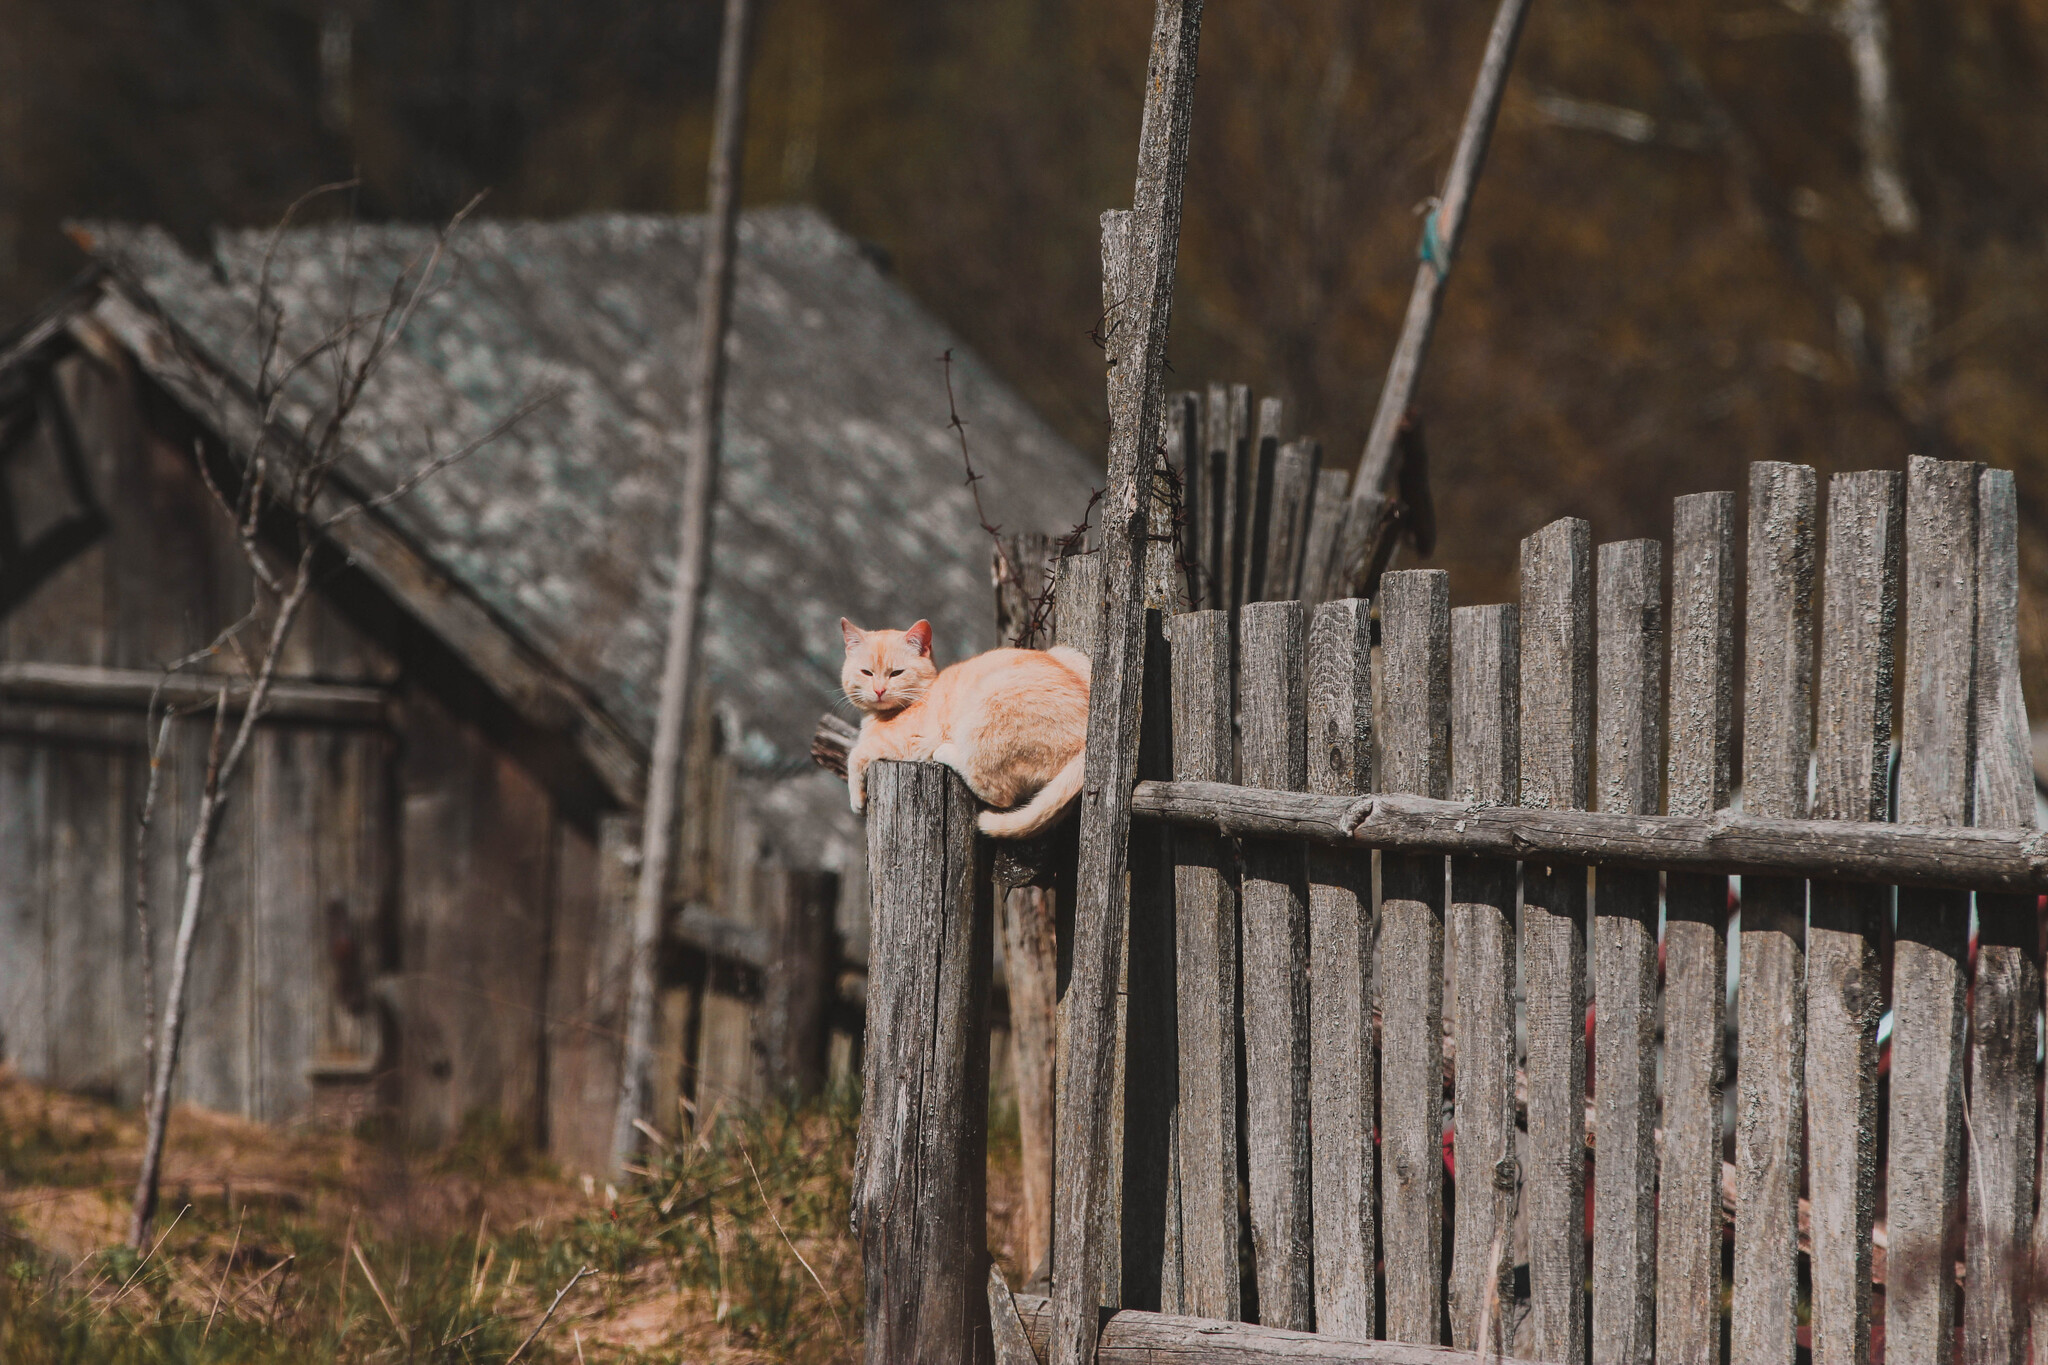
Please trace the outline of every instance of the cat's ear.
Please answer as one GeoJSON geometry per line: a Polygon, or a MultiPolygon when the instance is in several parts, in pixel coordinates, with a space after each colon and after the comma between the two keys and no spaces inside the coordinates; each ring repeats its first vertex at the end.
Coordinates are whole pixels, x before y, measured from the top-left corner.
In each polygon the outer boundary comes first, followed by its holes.
{"type": "Polygon", "coordinates": [[[928,620],[920,619],[904,633],[904,640],[921,656],[929,656],[931,648],[932,628],[928,620]]]}
{"type": "Polygon", "coordinates": [[[842,616],[839,622],[846,648],[850,651],[864,641],[866,633],[842,616]]]}

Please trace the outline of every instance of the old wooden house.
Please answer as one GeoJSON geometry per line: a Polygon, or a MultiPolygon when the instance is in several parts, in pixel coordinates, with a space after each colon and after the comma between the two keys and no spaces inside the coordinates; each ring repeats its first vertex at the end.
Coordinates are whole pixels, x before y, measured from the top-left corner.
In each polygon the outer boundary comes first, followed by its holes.
{"type": "MultiPolygon", "coordinates": [[[[330,532],[332,564],[288,654],[288,678],[232,801],[198,948],[182,1098],[276,1123],[390,1104],[414,1140],[445,1140],[475,1113],[502,1116],[576,1166],[601,1159],[615,1090],[620,917],[663,641],[684,372],[704,224],[697,219],[617,216],[465,228],[354,417],[343,473],[357,498],[391,489],[422,461],[531,408],[468,458],[330,532]]],[[[435,238],[424,228],[336,226],[222,233],[196,254],[154,228],[84,227],[90,271],[0,346],[0,1058],[26,1076],[131,1100],[139,1094],[143,967],[136,892],[141,859],[162,958],[208,730],[203,715],[174,725],[154,839],[138,855],[135,824],[146,772],[144,705],[167,662],[202,646],[250,603],[250,580],[200,469],[233,476],[256,377],[260,310],[324,326],[377,298],[435,238]]],[[[685,795],[693,834],[676,897],[745,924],[758,916],[745,866],[856,869],[862,850],[841,789],[807,763],[808,736],[836,690],[840,614],[871,624],[931,617],[950,656],[993,644],[987,551],[949,421],[945,353],[992,519],[1014,528],[1058,528],[1076,519],[1098,474],[846,236],[809,209],[745,215],[707,637],[708,683],[685,795]]],[[[678,986],[662,1014],[667,1081],[705,1065],[725,1020],[678,986]]],[[[849,877],[840,926],[858,941],[865,898],[849,877]]],[[[218,658],[182,675],[171,696],[197,699],[218,658]]]]}

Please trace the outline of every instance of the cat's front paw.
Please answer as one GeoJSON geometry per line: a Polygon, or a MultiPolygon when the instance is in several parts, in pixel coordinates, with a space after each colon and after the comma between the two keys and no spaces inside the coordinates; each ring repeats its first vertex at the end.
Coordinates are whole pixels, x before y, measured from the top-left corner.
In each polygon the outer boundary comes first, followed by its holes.
{"type": "Polygon", "coordinates": [[[849,791],[849,802],[852,812],[857,815],[865,815],[866,797],[863,786],[850,784],[849,791]]]}

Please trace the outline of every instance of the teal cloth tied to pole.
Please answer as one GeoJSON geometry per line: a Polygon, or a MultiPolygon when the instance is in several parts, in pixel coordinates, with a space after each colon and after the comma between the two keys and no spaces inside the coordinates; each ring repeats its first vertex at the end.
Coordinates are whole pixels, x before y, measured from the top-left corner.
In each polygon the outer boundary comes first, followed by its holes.
{"type": "Polygon", "coordinates": [[[1423,231],[1418,250],[1418,259],[1433,266],[1440,276],[1448,276],[1449,260],[1439,229],[1439,207],[1432,205],[1425,217],[1423,231]]]}

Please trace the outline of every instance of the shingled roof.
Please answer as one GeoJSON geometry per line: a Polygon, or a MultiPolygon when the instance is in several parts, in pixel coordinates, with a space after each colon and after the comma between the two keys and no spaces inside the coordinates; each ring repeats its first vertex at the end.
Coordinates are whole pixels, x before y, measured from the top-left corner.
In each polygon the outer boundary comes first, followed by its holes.
{"type": "MultiPolygon", "coordinates": [[[[948,412],[942,354],[952,352],[952,379],[991,519],[1011,529],[1061,529],[1079,518],[1100,469],[1059,437],[845,235],[812,209],[778,207],[743,215],[705,644],[708,681],[740,723],[743,759],[763,768],[801,761],[818,714],[836,692],[841,614],[870,626],[932,619],[942,653],[956,657],[993,644],[988,539],[979,527],[948,412]]],[[[378,514],[644,747],[652,733],[673,552],[674,504],[686,404],[683,387],[705,220],[611,215],[548,223],[478,222],[456,235],[445,281],[431,292],[359,409],[347,475],[360,489],[381,490],[418,464],[431,436],[444,449],[543,394],[550,398],[508,431],[378,514]]],[[[271,232],[222,231],[209,259],[195,259],[157,228],[97,224],[81,234],[121,284],[178,331],[211,369],[246,385],[256,377],[254,309],[271,232]]],[[[318,325],[371,302],[434,241],[424,227],[344,225],[294,229],[275,239],[271,290],[292,328],[318,325]]]]}

